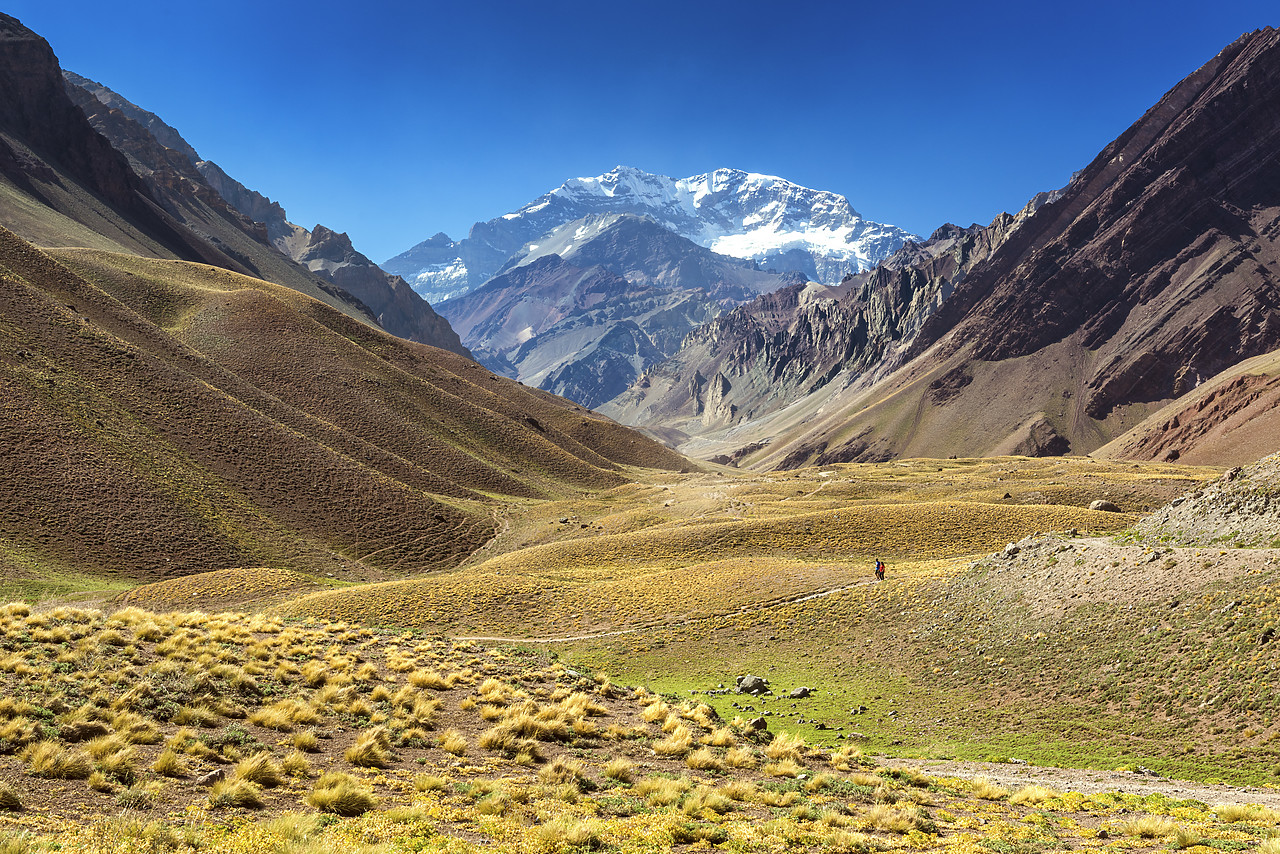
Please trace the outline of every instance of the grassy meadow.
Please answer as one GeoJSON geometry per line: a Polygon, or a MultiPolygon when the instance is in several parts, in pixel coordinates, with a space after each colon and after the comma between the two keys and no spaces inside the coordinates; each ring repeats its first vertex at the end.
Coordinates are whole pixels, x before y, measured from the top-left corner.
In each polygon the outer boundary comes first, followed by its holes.
{"type": "Polygon", "coordinates": [[[495,538],[455,570],[358,585],[284,569],[225,569],[133,587],[99,610],[49,601],[0,611],[0,851],[463,851],[632,851],[715,847],[733,851],[1280,850],[1280,815],[1245,799],[1085,792],[924,773],[908,766],[916,758],[1022,763],[1275,787],[1280,749],[1269,644],[1280,619],[1280,562],[1270,550],[1177,549],[1133,533],[1139,515],[1217,476],[1216,470],[1164,465],[1002,458],[849,465],[774,474],[633,472],[636,482],[567,499],[511,501],[495,538]],[[759,698],[732,692],[736,676],[764,676],[774,693],[759,698]],[[884,583],[871,577],[877,556],[890,566],[884,583]],[[1128,512],[1088,511],[1102,497],[1128,512]]]}

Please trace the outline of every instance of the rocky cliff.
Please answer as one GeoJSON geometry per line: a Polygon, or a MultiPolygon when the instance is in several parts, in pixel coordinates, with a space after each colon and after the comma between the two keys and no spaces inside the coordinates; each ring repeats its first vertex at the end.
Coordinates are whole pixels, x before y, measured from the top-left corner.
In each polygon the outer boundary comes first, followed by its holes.
{"type": "Polygon", "coordinates": [[[900,364],[906,347],[969,269],[987,258],[1033,211],[1053,197],[1041,193],[1017,216],[1003,214],[987,227],[943,225],[924,243],[909,242],[873,270],[846,277],[839,287],[831,288],[811,283],[795,284],[736,308],[688,334],[679,351],[641,376],[633,387],[601,408],[625,423],[652,428],[675,428],[687,437],[703,436],[768,416],[807,396],[823,394],[833,382],[839,387],[872,380],[900,364]]]}
{"type": "Polygon", "coordinates": [[[82,109],[92,125],[127,157],[134,171],[146,181],[152,193],[175,219],[238,263],[238,270],[292,287],[314,296],[318,290],[329,298],[357,305],[392,334],[470,356],[446,322],[398,277],[388,275],[353,247],[347,236],[318,225],[313,232],[290,223],[282,206],[234,180],[213,162],[201,159],[195,149],[163,120],[101,84],[72,73],[64,72],[68,94],[82,109]]]}

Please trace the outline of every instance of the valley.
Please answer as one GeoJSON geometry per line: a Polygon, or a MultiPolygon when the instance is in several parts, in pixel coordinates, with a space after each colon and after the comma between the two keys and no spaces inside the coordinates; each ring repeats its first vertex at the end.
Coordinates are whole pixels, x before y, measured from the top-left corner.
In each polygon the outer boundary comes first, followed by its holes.
{"type": "Polygon", "coordinates": [[[963,854],[1167,850],[1280,852],[1280,711],[1275,654],[1280,623],[1280,155],[1280,32],[1247,31],[1172,88],[1064,185],[982,225],[941,224],[926,238],[862,216],[845,196],[758,172],[718,167],[680,180],[628,166],[568,181],[451,239],[441,231],[377,266],[338,228],[296,225],[278,202],[234,179],[161,118],[105,85],[62,68],[50,45],[12,16],[0,20],[0,853],[362,852],[945,851],[963,854]]]}
{"type": "Polygon", "coordinates": [[[1238,532],[1275,529],[1270,490],[1280,485],[1280,459],[1236,471],[1079,458],[906,460],[755,475],[723,469],[678,474],[629,469],[630,482],[572,497],[506,501],[493,539],[457,568],[368,584],[250,566],[189,575],[116,591],[106,584],[36,606],[5,606],[0,677],[13,702],[0,701],[0,779],[25,808],[0,814],[0,826],[58,833],[71,850],[99,851],[91,816],[127,802],[130,811],[104,825],[125,838],[228,852],[254,838],[285,846],[340,846],[354,832],[368,851],[483,844],[497,850],[566,850],[582,845],[625,851],[705,840],[747,852],[786,843],[806,850],[954,850],[1001,839],[1042,849],[1155,849],[1175,839],[1260,844],[1280,818],[1274,802],[1277,726],[1270,713],[1272,660],[1266,648],[1280,614],[1280,544],[1238,532]],[[83,755],[84,773],[39,770],[27,727],[43,715],[55,722],[68,762],[83,755]],[[732,690],[749,673],[768,681],[763,696],[732,690]],[[328,826],[306,808],[363,816],[328,826]],[[196,779],[221,768],[230,774],[211,788],[196,779]],[[870,571],[877,556],[890,567],[882,583],[870,571]],[[20,793],[7,780],[37,775],[20,793]],[[1110,501],[1121,510],[1088,510],[1093,501],[1110,501]],[[121,656],[122,677],[101,669],[121,656]],[[1180,519],[1212,520],[1193,532],[1180,519]]]}

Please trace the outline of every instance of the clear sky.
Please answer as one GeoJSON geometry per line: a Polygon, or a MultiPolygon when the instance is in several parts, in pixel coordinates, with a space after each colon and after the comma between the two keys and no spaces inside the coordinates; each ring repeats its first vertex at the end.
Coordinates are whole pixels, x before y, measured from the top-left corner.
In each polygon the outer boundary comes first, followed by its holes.
{"type": "Polygon", "coordinates": [[[1017,210],[1033,193],[1061,186],[1171,87],[1245,31],[1280,23],[1276,0],[1119,0],[1075,2],[771,2],[706,0],[464,0],[450,3],[379,0],[228,0],[207,3],[167,0],[8,0],[2,8],[48,39],[64,67],[105,84],[175,126],[196,149],[242,182],[282,203],[292,221],[350,232],[357,248],[378,262],[441,230],[460,239],[472,223],[508,212],[574,176],[597,175],[620,163],[680,178],[724,166],[771,174],[847,196],[861,215],[926,235],[943,222],[989,222],[1000,210],[1017,210]]]}

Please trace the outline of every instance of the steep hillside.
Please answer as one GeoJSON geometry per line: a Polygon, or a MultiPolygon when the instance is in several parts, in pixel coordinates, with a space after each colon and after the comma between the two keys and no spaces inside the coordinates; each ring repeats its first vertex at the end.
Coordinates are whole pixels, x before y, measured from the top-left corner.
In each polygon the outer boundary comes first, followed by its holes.
{"type": "Polygon", "coordinates": [[[235,566],[274,565],[361,579],[453,565],[491,537],[495,505],[503,497],[540,497],[622,483],[621,465],[684,466],[684,459],[576,406],[501,378],[460,357],[393,337],[291,290],[212,267],[90,250],[41,251],[6,231],[0,233],[4,286],[0,291],[0,443],[6,449],[0,481],[0,557],[7,570],[40,580],[68,572],[119,575],[140,580],[235,566]]]}
{"type": "Polygon", "coordinates": [[[0,13],[0,224],[45,245],[64,245],[68,243],[115,248],[162,257],[177,257],[245,270],[237,261],[194,236],[161,208],[143,180],[133,172],[125,158],[92,128],[81,111],[67,97],[56,57],[46,42],[16,19],[0,13]]]}
{"type": "Polygon", "coordinates": [[[922,244],[909,243],[872,270],[845,279],[837,289],[814,284],[796,285],[762,296],[719,317],[689,335],[670,359],[651,368],[630,388],[600,409],[625,423],[656,430],[683,443],[698,438],[710,443],[722,436],[735,445],[722,451],[716,460],[739,464],[765,448],[789,405],[808,397],[817,402],[855,383],[865,384],[901,363],[903,353],[927,319],[971,268],[985,260],[1041,205],[1053,200],[1056,194],[1040,194],[1016,216],[1002,214],[988,228],[944,226],[922,244]]]}
{"type": "Polygon", "coordinates": [[[1125,459],[1177,461],[1200,465],[1240,465],[1251,462],[1273,451],[1280,443],[1280,350],[1244,361],[1209,379],[1149,417],[1121,436],[1094,452],[1095,457],[1125,459]]]}
{"type": "Polygon", "coordinates": [[[485,365],[522,381],[568,397],[593,408],[622,392],[640,373],[675,350],[684,335],[731,305],[786,284],[787,278],[758,270],[752,263],[715,254],[675,234],[650,219],[625,214],[588,217],[558,228],[514,255],[501,272],[479,289],[441,304],[440,309],[485,365]]]}
{"type": "Polygon", "coordinates": [[[214,163],[202,159],[177,131],[161,119],[99,83],[64,70],[68,94],[81,107],[93,126],[124,154],[167,211],[190,230],[240,262],[246,272],[325,300],[357,301],[391,334],[470,356],[446,322],[399,277],[390,276],[353,248],[347,236],[318,225],[312,232],[288,222],[283,208],[231,179],[214,163]]]}
{"type": "MultiPolygon", "coordinates": [[[[821,400],[802,399],[769,431],[770,449],[752,460],[754,465],[801,465],[807,461],[925,455],[1090,452],[1118,437],[1204,380],[1246,359],[1280,347],[1280,127],[1280,33],[1268,28],[1242,37],[1177,86],[1073,179],[1057,202],[1042,207],[984,262],[972,268],[938,310],[930,315],[904,355],[911,360],[870,391],[857,385],[821,400]]],[[[717,449],[685,447],[697,456],[717,449]]]]}

